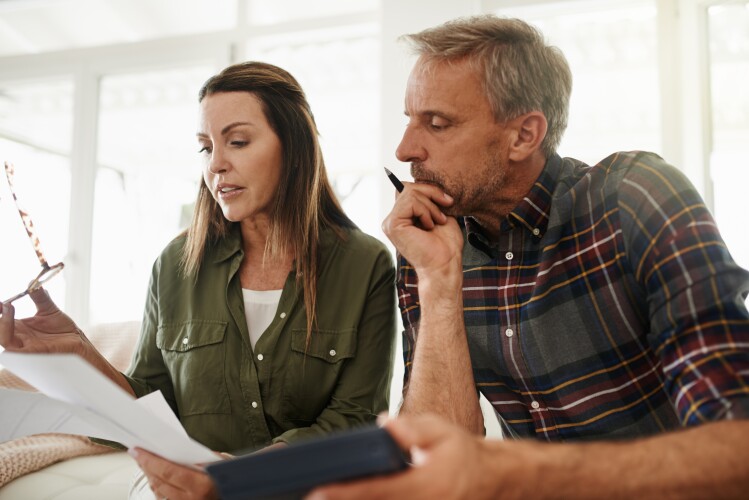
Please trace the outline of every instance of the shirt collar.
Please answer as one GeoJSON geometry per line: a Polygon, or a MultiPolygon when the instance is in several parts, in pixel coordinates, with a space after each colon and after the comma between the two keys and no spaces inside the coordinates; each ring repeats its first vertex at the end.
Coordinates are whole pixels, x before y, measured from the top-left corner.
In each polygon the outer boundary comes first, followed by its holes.
{"type": "Polygon", "coordinates": [[[553,194],[558,175],[561,169],[562,160],[559,155],[553,154],[547,161],[541,173],[528,193],[502,223],[500,227],[500,232],[506,232],[519,225],[524,227],[533,234],[535,238],[540,239],[547,229],[553,194]]]}
{"type": "MultiPolygon", "coordinates": [[[[233,223],[228,231],[227,235],[213,243],[215,249],[213,261],[217,263],[227,260],[231,258],[238,253],[243,251],[240,228],[238,223],[233,223]]],[[[339,244],[339,239],[333,229],[329,228],[321,228],[319,238],[320,240],[319,245],[321,253],[327,251],[329,247],[339,244]]]]}
{"type": "Polygon", "coordinates": [[[219,239],[213,243],[215,250],[213,262],[217,263],[222,262],[232,257],[242,250],[240,230],[239,229],[239,224],[233,223],[230,228],[227,235],[219,239]]]}
{"type": "MultiPolygon", "coordinates": [[[[547,161],[542,171],[530,190],[520,202],[502,222],[500,226],[500,232],[505,233],[518,226],[526,228],[535,240],[540,241],[547,229],[553,193],[562,164],[562,158],[555,153],[547,161]]],[[[488,253],[490,243],[484,234],[479,224],[473,217],[468,216],[462,218],[468,241],[477,248],[488,253]]]]}

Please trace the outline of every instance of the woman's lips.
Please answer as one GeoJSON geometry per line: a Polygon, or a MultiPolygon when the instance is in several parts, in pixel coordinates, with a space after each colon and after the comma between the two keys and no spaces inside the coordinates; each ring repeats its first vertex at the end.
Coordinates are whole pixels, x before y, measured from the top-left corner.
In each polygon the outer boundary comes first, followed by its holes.
{"type": "Polygon", "coordinates": [[[228,200],[233,198],[237,196],[246,189],[239,186],[233,185],[218,185],[216,191],[218,197],[223,200],[228,200]]]}

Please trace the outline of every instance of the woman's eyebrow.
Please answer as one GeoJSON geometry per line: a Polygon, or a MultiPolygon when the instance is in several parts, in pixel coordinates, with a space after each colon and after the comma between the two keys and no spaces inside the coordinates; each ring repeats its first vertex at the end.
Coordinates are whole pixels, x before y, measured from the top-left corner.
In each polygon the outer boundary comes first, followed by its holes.
{"type": "MultiPolygon", "coordinates": [[[[225,135],[233,129],[240,126],[254,126],[253,122],[233,122],[224,127],[221,131],[221,135],[225,135]]],[[[202,132],[198,132],[195,136],[200,137],[206,138],[209,136],[202,132]]]]}

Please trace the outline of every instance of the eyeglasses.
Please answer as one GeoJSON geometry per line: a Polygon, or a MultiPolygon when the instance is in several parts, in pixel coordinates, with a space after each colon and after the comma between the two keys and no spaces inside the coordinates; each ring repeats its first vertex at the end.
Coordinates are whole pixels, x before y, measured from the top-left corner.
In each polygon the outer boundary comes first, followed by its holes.
{"type": "Polygon", "coordinates": [[[63,262],[52,265],[48,263],[42,251],[39,239],[35,232],[34,225],[27,211],[23,210],[19,202],[13,186],[14,169],[13,165],[6,161],[4,165],[8,185],[24,227],[42,268],[38,275],[29,284],[26,289],[7,300],[4,302],[12,302],[42,287],[48,281],[59,273],[65,267],[63,262]]]}

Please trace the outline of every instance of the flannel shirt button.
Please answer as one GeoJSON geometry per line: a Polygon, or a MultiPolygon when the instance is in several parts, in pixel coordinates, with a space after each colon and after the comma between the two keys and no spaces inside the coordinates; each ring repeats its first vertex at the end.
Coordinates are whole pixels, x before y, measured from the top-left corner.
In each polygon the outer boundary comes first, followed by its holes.
{"type": "Polygon", "coordinates": [[[184,339],[183,337],[182,344],[184,345],[188,344],[188,339],[186,336],[184,339]]]}
{"type": "Polygon", "coordinates": [[[539,403],[537,401],[533,401],[531,404],[532,408],[537,409],[540,407],[539,403]]]}
{"type": "Polygon", "coordinates": [[[251,405],[253,408],[257,408],[258,407],[258,403],[254,401],[251,404],[251,405]]]}
{"type": "Polygon", "coordinates": [[[515,255],[511,252],[507,252],[505,255],[505,258],[508,260],[512,260],[514,256],[515,255]]]}
{"type": "Polygon", "coordinates": [[[285,312],[281,312],[283,313],[280,313],[280,318],[283,319],[286,317],[286,313],[285,312]]]}
{"type": "Polygon", "coordinates": [[[509,328],[505,330],[505,335],[508,337],[512,337],[514,333],[512,329],[509,328]]]}
{"type": "Polygon", "coordinates": [[[332,357],[336,356],[337,353],[336,350],[332,349],[329,351],[329,355],[332,357]]]}
{"type": "Polygon", "coordinates": [[[264,358],[263,354],[258,354],[257,357],[258,360],[262,361],[264,358]]]}
{"type": "Polygon", "coordinates": [[[538,236],[540,233],[540,229],[538,228],[534,228],[532,231],[533,235],[538,236]]]}

